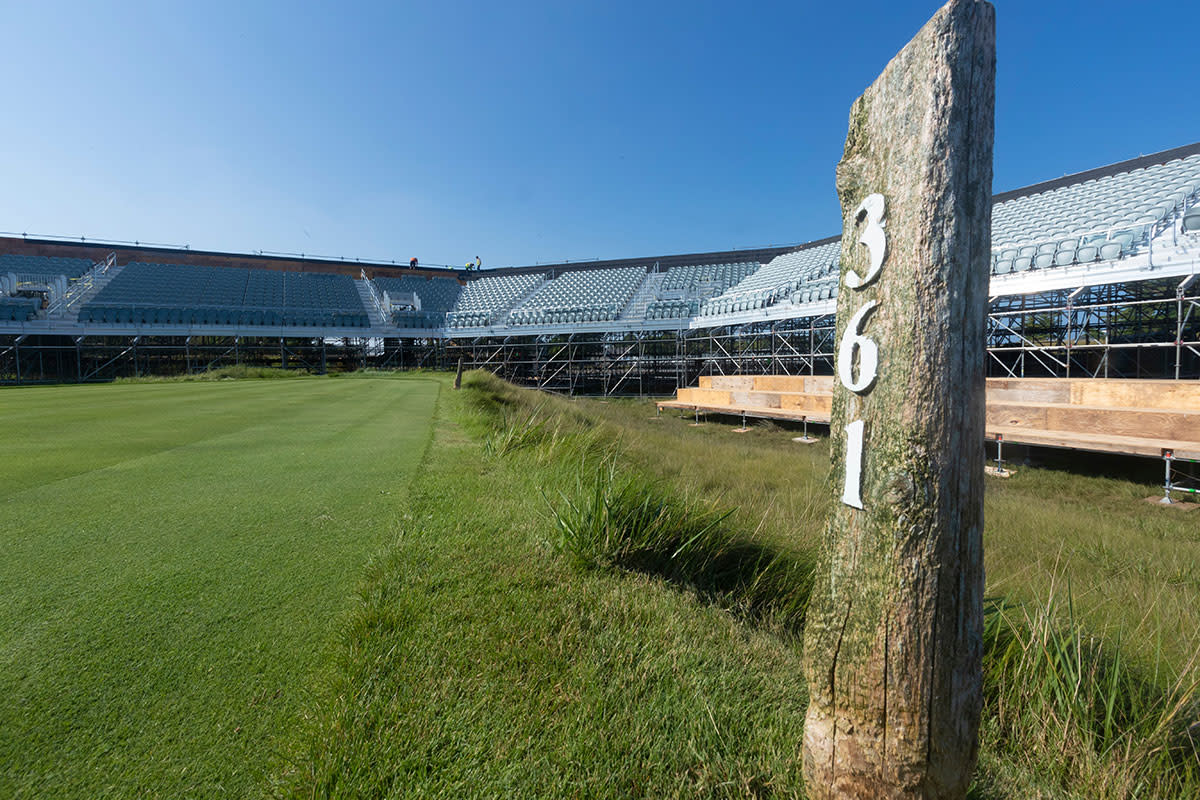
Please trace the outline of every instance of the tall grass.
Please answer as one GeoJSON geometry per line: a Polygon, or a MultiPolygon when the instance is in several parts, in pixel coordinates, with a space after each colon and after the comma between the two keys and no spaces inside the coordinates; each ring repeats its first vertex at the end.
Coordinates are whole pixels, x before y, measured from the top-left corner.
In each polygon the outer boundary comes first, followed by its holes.
{"type": "Polygon", "coordinates": [[[716,603],[757,619],[768,618],[792,633],[801,629],[811,587],[812,563],[754,540],[729,526],[731,512],[673,493],[667,486],[637,474],[620,474],[613,459],[595,469],[589,480],[581,479],[574,497],[564,493],[551,509],[559,534],[557,546],[578,565],[592,568],[613,567],[660,576],[674,583],[693,587],[716,603]]]}
{"type": "Polygon", "coordinates": [[[990,600],[985,618],[985,706],[994,746],[1010,757],[1049,777],[1065,789],[1087,786],[1090,796],[1098,798],[1155,797],[1200,798],[1200,698],[1194,661],[1174,677],[1157,670],[1148,675],[1125,660],[1119,641],[1109,642],[1088,633],[1076,618],[1069,586],[1063,596],[1054,584],[1043,603],[1019,605],[1002,599],[990,600]]]}
{"type": "MultiPolygon", "coordinates": [[[[1179,798],[1200,797],[1200,698],[1195,660],[1173,671],[1164,657],[1149,665],[1126,658],[1122,639],[1091,635],[1077,616],[1072,594],[1053,584],[1044,602],[1023,604],[1005,597],[989,600],[985,620],[985,764],[1030,776],[1030,785],[1053,787],[1049,796],[1179,798]]],[[[575,479],[548,498],[557,531],[556,548],[580,569],[614,569],[653,575],[694,589],[714,603],[757,619],[776,619],[789,635],[800,631],[811,588],[812,550],[775,547],[773,537],[740,527],[746,516],[678,491],[670,480],[647,477],[643,469],[660,464],[670,476],[675,464],[656,452],[667,436],[648,444],[630,430],[645,431],[643,405],[625,409],[591,408],[593,426],[601,416],[630,446],[613,449],[606,458],[575,471],[575,479]]],[[[474,378],[479,404],[492,408],[496,455],[515,458],[587,413],[559,399],[521,394],[491,378],[474,378]]],[[[714,494],[752,494],[738,485],[740,481],[770,482],[771,475],[710,470],[711,463],[699,467],[714,494]]],[[[1023,796],[1015,786],[979,786],[972,796],[1023,796]]],[[[706,444],[709,463],[730,455],[706,444]]],[[[815,531],[800,531],[799,541],[814,541],[815,531]]],[[[805,517],[813,527],[824,523],[820,518],[805,517]]]]}
{"type": "Polygon", "coordinates": [[[289,369],[244,365],[231,365],[195,373],[167,376],[118,377],[112,382],[118,384],[164,383],[252,379],[260,380],[267,379],[280,379],[301,377],[311,375],[307,369],[289,369]]]}

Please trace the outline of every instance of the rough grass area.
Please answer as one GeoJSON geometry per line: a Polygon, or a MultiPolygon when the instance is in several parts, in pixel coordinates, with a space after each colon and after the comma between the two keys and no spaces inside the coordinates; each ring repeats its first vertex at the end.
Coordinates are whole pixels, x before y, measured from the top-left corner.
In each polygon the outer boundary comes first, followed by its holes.
{"type": "Polygon", "coordinates": [[[112,383],[117,384],[168,383],[255,379],[263,380],[270,379],[289,379],[310,376],[309,370],[239,365],[234,365],[197,372],[167,376],[151,375],[136,377],[118,377],[112,383]]]}
{"type": "MultiPolygon", "coordinates": [[[[370,572],[311,731],[280,770],[280,790],[288,796],[561,796],[782,797],[803,795],[799,759],[805,691],[800,679],[802,627],[811,552],[828,507],[827,450],[791,443],[791,431],[765,424],[740,437],[721,423],[695,428],[634,402],[568,401],[513,388],[489,376],[471,375],[462,393],[447,393],[430,458],[418,482],[406,530],[370,572]]],[[[1011,589],[1011,599],[989,603],[983,753],[972,798],[1193,797],[1197,788],[1195,671],[1181,653],[1188,640],[1126,650],[1124,640],[1160,610],[1151,602],[1117,617],[1100,605],[1080,611],[1061,571],[1071,566],[1061,561],[989,578],[1011,589]]],[[[1058,497],[1029,471],[1025,481],[1005,485],[1005,502],[1039,506],[1048,526],[1074,514],[1081,494],[1101,509],[1092,520],[1094,534],[1107,537],[1141,514],[1147,528],[1186,543],[1191,536],[1187,520],[1125,499],[1148,488],[1116,482],[1117,492],[1102,497],[1103,480],[1047,474],[1067,490],[1058,497]]],[[[1037,555],[1043,532],[1025,516],[1004,517],[989,497],[988,539],[1037,555]]]]}
{"type": "Polygon", "coordinates": [[[296,378],[284,381],[239,381],[55,387],[0,391],[4,457],[0,459],[0,752],[0,797],[233,797],[259,794],[273,762],[277,738],[296,726],[308,701],[304,691],[331,656],[330,642],[369,557],[386,542],[405,507],[406,488],[426,447],[439,384],[427,381],[296,378]]]}

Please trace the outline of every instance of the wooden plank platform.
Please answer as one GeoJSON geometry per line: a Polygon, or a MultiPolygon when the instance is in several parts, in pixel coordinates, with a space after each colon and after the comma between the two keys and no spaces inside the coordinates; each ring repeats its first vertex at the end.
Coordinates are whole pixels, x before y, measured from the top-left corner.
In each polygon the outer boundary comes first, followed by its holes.
{"type": "MultiPolygon", "coordinates": [[[[1160,458],[1164,449],[1172,450],[1176,458],[1200,459],[1200,381],[1093,379],[987,379],[987,438],[1003,437],[1005,442],[1160,458]]],[[[742,376],[701,376],[698,387],[679,390],[674,400],[658,402],[658,407],[692,412],[828,424],[831,418],[832,376],[742,376]]]]}
{"type": "Polygon", "coordinates": [[[829,425],[830,419],[830,414],[810,413],[806,414],[795,409],[776,409],[761,407],[750,407],[742,408],[726,405],[705,405],[687,402],[673,401],[660,401],[656,404],[659,409],[675,409],[698,413],[738,416],[744,415],[751,418],[776,419],[780,420],[801,422],[806,421],[829,425]]]}

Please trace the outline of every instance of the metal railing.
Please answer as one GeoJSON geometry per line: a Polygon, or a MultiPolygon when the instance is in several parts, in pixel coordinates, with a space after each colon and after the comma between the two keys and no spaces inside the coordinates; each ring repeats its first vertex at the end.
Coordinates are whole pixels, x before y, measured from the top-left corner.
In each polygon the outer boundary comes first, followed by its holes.
{"type": "Polygon", "coordinates": [[[81,301],[84,296],[94,287],[97,281],[116,265],[116,252],[111,252],[102,260],[95,262],[87,272],[72,281],[65,293],[54,300],[47,308],[47,315],[62,315],[68,313],[75,304],[81,301]]]}
{"type": "Polygon", "coordinates": [[[384,302],[373,282],[366,274],[364,268],[360,272],[360,279],[365,282],[372,300],[384,324],[390,323],[389,312],[384,307],[384,302]]]}

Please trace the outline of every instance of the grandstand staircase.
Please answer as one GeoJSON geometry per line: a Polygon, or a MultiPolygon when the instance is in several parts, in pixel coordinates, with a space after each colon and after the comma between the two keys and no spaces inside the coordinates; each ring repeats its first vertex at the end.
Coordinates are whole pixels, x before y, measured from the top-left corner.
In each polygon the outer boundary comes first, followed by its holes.
{"type": "Polygon", "coordinates": [[[666,272],[651,272],[621,313],[619,319],[644,319],[647,308],[651,303],[658,299],[661,292],[661,287],[666,276],[666,272]]]}
{"type": "Polygon", "coordinates": [[[53,319],[77,319],[80,309],[89,302],[124,269],[124,265],[117,265],[115,253],[110,253],[107,258],[94,264],[92,268],[72,284],[62,298],[47,310],[47,317],[53,319]]]}
{"type": "Polygon", "coordinates": [[[378,294],[370,280],[364,272],[360,278],[355,281],[355,285],[365,311],[367,312],[371,328],[385,328],[391,326],[391,321],[386,318],[379,299],[378,294]]]}

